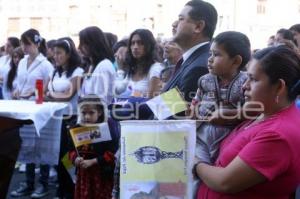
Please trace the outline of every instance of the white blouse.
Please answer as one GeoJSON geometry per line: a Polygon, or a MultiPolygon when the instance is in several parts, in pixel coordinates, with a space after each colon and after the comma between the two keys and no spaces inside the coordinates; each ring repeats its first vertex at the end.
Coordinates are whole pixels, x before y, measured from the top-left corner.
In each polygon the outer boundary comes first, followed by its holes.
{"type": "Polygon", "coordinates": [[[31,64],[27,69],[27,66],[29,55],[27,55],[22,59],[20,61],[18,66],[17,77],[17,90],[19,91],[20,95],[21,96],[25,96],[29,94],[27,93],[33,92],[35,89],[35,83],[37,79],[42,79],[44,83],[48,81],[49,79],[49,74],[53,72],[53,67],[51,63],[47,60],[45,56],[40,53],[31,64]]]}
{"type": "Polygon", "coordinates": [[[15,76],[15,79],[13,81],[12,87],[13,86],[12,90],[9,90],[7,87],[7,83],[9,70],[4,74],[3,81],[3,85],[2,89],[3,99],[7,100],[11,100],[12,99],[12,95],[13,91],[17,88],[17,79],[15,76]]]}
{"type": "Polygon", "coordinates": [[[98,63],[93,72],[90,76],[85,76],[83,79],[82,87],[80,96],[84,96],[90,94],[94,94],[101,98],[108,106],[112,101],[113,97],[113,90],[116,74],[116,72],[113,65],[111,61],[107,59],[105,59],[98,63]]]}
{"type": "Polygon", "coordinates": [[[148,96],[150,80],[154,77],[160,78],[160,74],[163,69],[163,65],[161,63],[155,62],[151,67],[147,76],[141,80],[137,81],[133,81],[130,77],[128,84],[127,89],[131,91],[131,95],[135,95],[136,97],[137,93],[139,96],[146,97],[148,96]]]}
{"type": "MultiPolygon", "coordinates": [[[[9,71],[10,67],[11,57],[9,55],[5,55],[1,57],[0,58],[0,78],[3,78],[4,80],[5,74],[6,76],[8,71],[9,71]]],[[[0,85],[1,87],[2,85],[2,84],[0,85]]]]}
{"type": "MultiPolygon", "coordinates": [[[[73,72],[71,76],[69,77],[66,76],[66,72],[63,72],[60,77],[58,72],[55,73],[54,78],[52,72],[50,76],[50,81],[48,85],[48,90],[54,92],[60,92],[62,93],[69,90],[72,84],[71,81],[71,79],[76,77],[80,77],[83,75],[84,71],[82,68],[78,67],[73,71],[73,72]]],[[[65,109],[64,114],[69,115],[76,115],[77,113],[77,109],[78,93],[76,92],[75,94],[69,102],[68,107],[69,108],[65,109]]],[[[80,85],[75,85],[78,86],[80,85]]]]}
{"type": "Polygon", "coordinates": [[[6,55],[7,56],[2,56],[0,59],[0,78],[1,76],[3,81],[2,84],[2,91],[3,99],[7,100],[12,99],[12,93],[14,89],[15,89],[17,84],[16,82],[16,78],[14,79],[13,84],[13,88],[10,92],[10,90],[8,90],[7,85],[8,74],[9,72],[11,67],[10,66],[11,60],[10,56],[6,55]]]}

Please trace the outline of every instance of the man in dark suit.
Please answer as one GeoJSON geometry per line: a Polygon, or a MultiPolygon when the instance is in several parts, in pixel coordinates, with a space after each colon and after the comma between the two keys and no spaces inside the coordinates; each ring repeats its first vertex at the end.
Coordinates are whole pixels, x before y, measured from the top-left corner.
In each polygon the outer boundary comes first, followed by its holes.
{"type": "Polygon", "coordinates": [[[217,10],[210,4],[201,0],[192,0],[186,3],[179,16],[179,18],[173,24],[173,41],[179,45],[183,51],[182,61],[180,60],[182,64],[177,64],[172,78],[166,84],[162,90],[164,92],[176,87],[183,93],[186,101],[190,102],[196,93],[197,87],[197,82],[200,77],[208,72],[207,66],[207,62],[209,55],[210,41],[214,33],[217,21],[217,10]]]}

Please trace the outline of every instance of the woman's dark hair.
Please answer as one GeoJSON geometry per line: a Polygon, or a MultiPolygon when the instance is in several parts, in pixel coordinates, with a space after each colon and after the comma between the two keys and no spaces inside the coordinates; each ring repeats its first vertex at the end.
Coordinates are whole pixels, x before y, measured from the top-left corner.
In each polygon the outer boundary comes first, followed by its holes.
{"type": "Polygon", "coordinates": [[[3,52],[5,51],[5,45],[4,45],[0,47],[0,51],[3,52]]]}
{"type": "Polygon", "coordinates": [[[13,47],[14,48],[16,48],[20,46],[20,40],[16,37],[8,37],[7,39],[13,47]]]}
{"type": "Polygon", "coordinates": [[[293,34],[290,30],[286,29],[282,29],[284,28],[280,29],[277,31],[277,34],[281,34],[284,39],[293,41],[294,43],[294,39],[293,34]]]}
{"type": "Polygon", "coordinates": [[[40,53],[41,53],[45,56],[47,55],[46,42],[46,40],[40,36],[40,33],[35,29],[30,29],[26,31],[21,35],[21,41],[26,45],[30,45],[31,42],[37,45],[38,45],[38,49],[40,53]]]}
{"type": "Polygon", "coordinates": [[[81,47],[84,46],[88,52],[88,56],[91,60],[91,64],[95,67],[98,63],[105,59],[109,59],[112,62],[114,62],[114,57],[112,51],[104,34],[101,29],[95,26],[91,26],[84,29],[79,32],[79,39],[80,41],[79,48],[83,48],[81,47]]]}
{"type": "Polygon", "coordinates": [[[46,42],[46,47],[52,49],[56,46],[54,46],[56,42],[56,41],[57,40],[53,39],[46,42]]]}
{"type": "Polygon", "coordinates": [[[263,49],[255,53],[252,57],[260,63],[263,70],[269,78],[271,84],[276,84],[280,78],[285,81],[286,86],[288,90],[288,99],[292,101],[299,95],[300,91],[300,57],[295,51],[288,47],[283,45],[272,47],[263,49]]]}
{"type": "Polygon", "coordinates": [[[48,50],[51,49],[53,51],[55,43],[56,43],[56,40],[54,39],[50,40],[49,39],[46,43],[47,53],[47,58],[49,62],[53,65],[55,65],[54,55],[53,54],[51,55],[48,54],[48,50]]]}
{"type": "Polygon", "coordinates": [[[97,95],[93,94],[90,94],[83,97],[79,97],[78,102],[79,111],[81,109],[79,108],[87,104],[91,105],[95,105],[98,112],[102,113],[97,122],[100,123],[104,122],[105,120],[106,115],[105,114],[105,109],[104,105],[102,101],[97,95]]]}
{"type": "Polygon", "coordinates": [[[163,62],[164,59],[163,58],[164,50],[163,45],[159,44],[157,44],[156,47],[156,57],[158,62],[163,62]]]}
{"type": "Polygon", "coordinates": [[[296,24],[292,26],[288,29],[291,31],[295,31],[299,33],[300,33],[300,24],[296,24]]]}
{"type": "Polygon", "coordinates": [[[138,29],[131,33],[128,43],[128,48],[126,60],[127,64],[130,66],[129,75],[131,75],[135,73],[137,69],[138,65],[140,68],[142,65],[143,69],[142,71],[144,75],[147,75],[149,71],[152,64],[157,60],[156,45],[156,41],[151,31],[150,31],[146,29],[138,29]],[[138,59],[134,58],[131,50],[132,40],[134,35],[138,35],[141,39],[141,41],[144,46],[145,53],[141,60],[136,60],[138,59]]]}
{"type": "Polygon", "coordinates": [[[202,20],[205,22],[205,26],[203,32],[205,35],[211,39],[213,36],[216,26],[217,22],[218,14],[214,6],[207,2],[200,0],[191,0],[185,4],[185,6],[189,6],[192,7],[192,8],[188,14],[189,14],[190,18],[197,21],[202,20]]]}
{"type": "Polygon", "coordinates": [[[112,49],[114,54],[115,53],[116,53],[120,47],[127,47],[128,45],[128,39],[123,39],[114,44],[112,49]]]}
{"type": "Polygon", "coordinates": [[[118,39],[117,35],[114,34],[109,32],[104,32],[104,34],[106,38],[110,48],[112,49],[115,44],[117,43],[118,39]]]}
{"type": "Polygon", "coordinates": [[[12,58],[10,64],[10,69],[8,73],[7,80],[7,89],[11,91],[13,90],[13,82],[15,78],[17,73],[17,69],[18,65],[14,63],[13,58],[15,56],[21,57],[20,58],[21,60],[24,56],[24,54],[21,47],[18,47],[14,49],[12,53],[12,58]]]}
{"type": "MultiPolygon", "coordinates": [[[[59,39],[58,39],[53,46],[54,47],[60,48],[64,50],[69,56],[69,59],[67,65],[66,77],[71,77],[71,76],[76,68],[81,65],[81,59],[77,51],[74,43],[72,39],[68,37],[64,37],[59,39]]],[[[61,66],[57,66],[53,74],[53,75],[52,79],[55,75],[57,71],[60,77],[64,71],[62,67],[61,66]]]]}
{"type": "Polygon", "coordinates": [[[240,70],[245,67],[245,66],[248,62],[250,59],[251,55],[251,51],[250,42],[247,36],[244,34],[240,32],[232,31],[227,31],[217,35],[213,40],[217,45],[221,45],[229,56],[232,58],[236,56],[236,55],[240,55],[242,58],[242,62],[240,66],[239,65],[239,70],[240,70]]]}

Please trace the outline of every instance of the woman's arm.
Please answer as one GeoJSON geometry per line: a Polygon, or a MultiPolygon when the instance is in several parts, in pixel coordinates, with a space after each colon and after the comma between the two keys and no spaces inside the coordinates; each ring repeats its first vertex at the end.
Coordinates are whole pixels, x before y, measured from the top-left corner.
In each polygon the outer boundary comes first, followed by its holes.
{"type": "Polygon", "coordinates": [[[49,97],[53,99],[55,101],[70,101],[72,98],[80,88],[79,87],[81,81],[81,77],[77,76],[75,77],[74,77],[70,80],[71,82],[70,88],[64,92],[56,92],[50,91],[49,93],[49,97]]]}
{"type": "Polygon", "coordinates": [[[237,156],[226,168],[211,166],[207,164],[203,163],[198,163],[196,166],[196,173],[207,186],[213,190],[219,192],[228,193],[233,194],[244,190],[255,185],[263,182],[267,180],[264,176],[246,164],[242,159],[237,156]]]}
{"type": "Polygon", "coordinates": [[[223,108],[218,109],[212,113],[212,114],[209,118],[209,122],[213,124],[220,125],[235,125],[245,120],[251,120],[256,118],[263,110],[263,108],[260,103],[247,103],[247,102],[241,107],[236,108],[238,109],[221,109],[223,108]]]}
{"type": "Polygon", "coordinates": [[[48,85],[51,81],[49,77],[47,80],[46,78],[45,84],[44,82],[43,89],[44,93],[43,93],[45,96],[48,91],[48,85]]]}
{"type": "Polygon", "coordinates": [[[152,98],[160,94],[160,79],[157,77],[153,77],[150,79],[149,86],[148,98],[152,98]]]}

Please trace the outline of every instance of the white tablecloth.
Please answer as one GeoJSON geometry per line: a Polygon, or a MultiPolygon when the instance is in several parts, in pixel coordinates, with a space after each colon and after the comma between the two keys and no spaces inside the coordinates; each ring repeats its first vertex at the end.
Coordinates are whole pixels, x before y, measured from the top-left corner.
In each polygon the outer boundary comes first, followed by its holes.
{"type": "Polygon", "coordinates": [[[20,135],[22,139],[22,146],[20,151],[18,160],[24,163],[49,164],[53,165],[58,163],[60,146],[60,138],[62,119],[63,110],[68,104],[62,103],[46,102],[42,104],[37,104],[33,101],[9,100],[0,100],[0,116],[17,119],[24,120],[32,120],[34,124],[30,125],[24,125],[24,127],[20,128],[20,135]]]}
{"type": "Polygon", "coordinates": [[[41,104],[35,104],[35,101],[12,100],[11,100],[0,100],[0,116],[17,119],[22,120],[32,120],[34,124],[36,131],[37,134],[39,135],[40,130],[45,126],[50,119],[54,117],[58,119],[61,119],[59,115],[58,115],[54,113],[58,111],[63,109],[68,106],[67,105],[66,103],[45,102],[41,104]]]}

